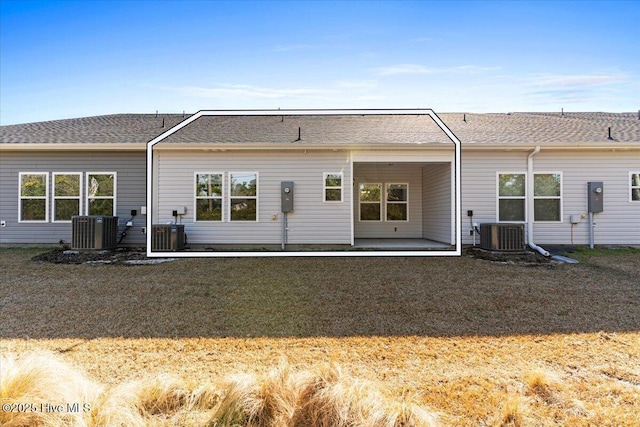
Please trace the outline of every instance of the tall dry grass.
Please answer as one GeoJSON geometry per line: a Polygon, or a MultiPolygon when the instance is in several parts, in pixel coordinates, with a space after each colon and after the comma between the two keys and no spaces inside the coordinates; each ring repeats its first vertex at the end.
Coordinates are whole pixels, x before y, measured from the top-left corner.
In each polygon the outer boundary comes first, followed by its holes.
{"type": "Polygon", "coordinates": [[[253,427],[432,427],[437,424],[437,416],[406,399],[392,400],[376,384],[351,377],[336,366],[321,367],[315,371],[293,369],[290,364],[284,362],[264,375],[236,374],[211,384],[194,387],[179,378],[162,375],[125,383],[108,388],[101,388],[52,353],[40,353],[20,358],[9,355],[1,359],[0,391],[3,403],[62,404],[65,408],[62,412],[32,411],[0,411],[1,425],[9,427],[42,426],[51,427],[125,426],[130,427],[164,426],[253,427]],[[66,405],[76,403],[88,411],[71,412],[66,405]]]}
{"type": "Polygon", "coordinates": [[[497,427],[521,427],[525,426],[525,414],[527,410],[526,404],[521,395],[509,393],[504,402],[498,422],[493,424],[497,427]]]}
{"type": "Polygon", "coordinates": [[[166,375],[157,376],[130,382],[110,388],[97,398],[91,420],[93,426],[119,426],[136,427],[186,425],[202,425],[208,418],[207,411],[214,407],[218,399],[217,390],[212,386],[202,386],[193,390],[180,379],[166,375]]]}
{"type": "Polygon", "coordinates": [[[63,362],[51,353],[38,352],[19,359],[10,354],[0,356],[0,400],[3,406],[0,412],[0,424],[5,427],[31,427],[44,426],[51,427],[64,426],[83,427],[91,425],[90,410],[85,404],[91,405],[100,393],[100,387],[89,379],[78,370],[63,362]],[[67,404],[71,405],[78,404],[77,410],[74,406],[68,408],[67,404]],[[61,411],[60,409],[57,405],[62,405],[61,411]]]}
{"type": "Polygon", "coordinates": [[[585,417],[589,415],[588,411],[584,408],[584,403],[577,399],[569,397],[567,387],[563,384],[561,380],[551,373],[538,370],[526,372],[524,379],[525,394],[531,397],[537,402],[545,406],[551,410],[555,419],[563,418],[569,420],[573,417],[585,417]]]}
{"type": "Polygon", "coordinates": [[[374,383],[362,381],[344,374],[340,368],[335,366],[322,367],[315,372],[292,370],[290,365],[281,365],[265,376],[241,375],[231,378],[224,387],[226,391],[214,412],[208,427],[227,427],[238,426],[261,427],[366,427],[399,427],[404,426],[427,427],[435,426],[437,417],[430,412],[414,404],[404,401],[392,401],[379,390],[374,383]]]}

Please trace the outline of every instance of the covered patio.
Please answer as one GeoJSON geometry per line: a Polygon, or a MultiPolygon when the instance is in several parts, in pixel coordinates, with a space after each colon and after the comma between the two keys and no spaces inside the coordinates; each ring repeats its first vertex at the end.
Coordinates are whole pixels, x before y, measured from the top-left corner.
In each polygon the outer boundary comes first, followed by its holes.
{"type": "Polygon", "coordinates": [[[432,240],[416,238],[381,238],[377,239],[373,238],[355,239],[353,249],[358,250],[362,249],[373,250],[418,250],[427,251],[436,250],[440,251],[445,250],[454,250],[456,247],[445,243],[432,240]]]}
{"type": "Polygon", "coordinates": [[[432,152],[407,154],[387,153],[391,161],[367,161],[355,155],[353,170],[354,183],[353,192],[354,247],[367,242],[364,247],[372,247],[373,241],[381,245],[386,239],[397,243],[384,246],[393,247],[438,247],[455,245],[456,233],[455,184],[455,169],[453,164],[454,150],[452,146],[448,150],[440,149],[432,152]]]}

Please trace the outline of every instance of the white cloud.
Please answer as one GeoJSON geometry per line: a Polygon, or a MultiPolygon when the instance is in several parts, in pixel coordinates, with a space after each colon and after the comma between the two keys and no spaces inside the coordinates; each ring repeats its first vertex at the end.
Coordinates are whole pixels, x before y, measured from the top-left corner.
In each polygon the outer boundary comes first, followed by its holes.
{"type": "Polygon", "coordinates": [[[601,74],[597,75],[548,75],[532,76],[530,84],[534,86],[547,87],[560,87],[564,88],[571,87],[583,87],[596,86],[622,82],[627,80],[626,76],[618,74],[614,75],[601,74]]]}
{"type": "Polygon", "coordinates": [[[370,89],[378,87],[378,82],[375,80],[352,80],[348,81],[341,81],[337,82],[337,85],[342,88],[351,89],[370,89]]]}
{"type": "Polygon", "coordinates": [[[540,74],[525,76],[522,85],[530,90],[524,94],[530,104],[561,105],[565,107],[573,105],[579,108],[603,111],[610,105],[614,105],[618,109],[623,107],[617,104],[621,94],[629,92],[633,81],[626,75],[622,73],[597,73],[592,74],[540,74]]]}
{"type": "Polygon", "coordinates": [[[211,88],[207,87],[188,86],[169,88],[164,88],[181,93],[182,95],[209,98],[223,98],[234,97],[253,98],[274,99],[312,95],[326,95],[336,92],[328,89],[298,88],[283,89],[275,88],[266,88],[243,84],[221,84],[211,88]]]}
{"type": "Polygon", "coordinates": [[[465,65],[450,67],[429,67],[418,64],[400,64],[395,66],[384,67],[377,69],[378,74],[386,76],[395,75],[426,75],[452,73],[477,73],[497,70],[501,67],[486,67],[474,65],[465,65]]]}

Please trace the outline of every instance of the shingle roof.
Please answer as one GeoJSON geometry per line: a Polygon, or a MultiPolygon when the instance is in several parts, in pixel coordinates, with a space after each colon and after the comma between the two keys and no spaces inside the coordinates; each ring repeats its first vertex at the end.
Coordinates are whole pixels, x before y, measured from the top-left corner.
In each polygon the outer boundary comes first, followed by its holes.
{"type": "Polygon", "coordinates": [[[430,143],[451,143],[449,139],[429,115],[425,114],[371,115],[344,114],[336,115],[284,115],[252,116],[244,115],[222,116],[203,116],[162,140],[161,143],[204,143],[211,142],[227,144],[262,144],[272,145],[311,144],[344,145],[409,143],[407,144],[430,143]]]}
{"type": "MultiPolygon", "coordinates": [[[[342,115],[294,116],[204,116],[163,140],[170,143],[197,142],[211,142],[241,144],[348,144],[433,143],[450,142],[428,115],[342,115]],[[297,140],[299,127],[301,139],[297,140]]],[[[595,143],[614,146],[621,143],[640,144],[640,121],[636,113],[524,113],[498,114],[443,113],[438,115],[463,144],[572,144],[595,143]],[[613,139],[608,139],[608,127],[613,139]]],[[[111,115],[0,126],[0,144],[51,144],[146,143],[188,117],[181,114],[117,114],[111,115]]]]}
{"type": "Polygon", "coordinates": [[[175,114],[116,114],[108,115],[49,121],[1,126],[0,130],[0,143],[33,143],[56,144],[61,143],[76,144],[119,143],[145,143],[185,119],[189,115],[175,114]]]}
{"type": "Polygon", "coordinates": [[[439,115],[446,124],[463,144],[511,144],[515,143],[532,144],[572,144],[595,143],[613,144],[620,143],[640,143],[640,119],[636,113],[526,113],[492,114],[448,113],[439,115]],[[609,128],[610,126],[612,139],[609,139],[609,128]]]}

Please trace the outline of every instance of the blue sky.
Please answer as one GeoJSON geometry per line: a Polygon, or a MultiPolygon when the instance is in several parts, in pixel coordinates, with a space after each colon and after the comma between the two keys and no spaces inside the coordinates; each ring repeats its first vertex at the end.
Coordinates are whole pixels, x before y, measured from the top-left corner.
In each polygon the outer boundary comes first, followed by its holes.
{"type": "Polygon", "coordinates": [[[186,1],[47,1],[0,0],[0,123],[7,124],[115,113],[193,112],[203,109],[376,108],[432,108],[437,112],[582,111],[637,111],[640,107],[640,1],[511,2],[457,1],[246,2],[186,1]]]}

